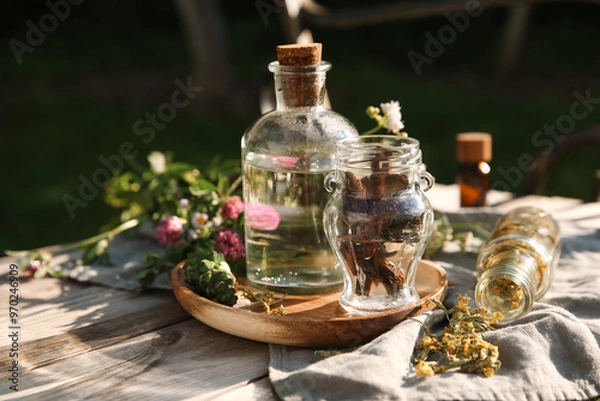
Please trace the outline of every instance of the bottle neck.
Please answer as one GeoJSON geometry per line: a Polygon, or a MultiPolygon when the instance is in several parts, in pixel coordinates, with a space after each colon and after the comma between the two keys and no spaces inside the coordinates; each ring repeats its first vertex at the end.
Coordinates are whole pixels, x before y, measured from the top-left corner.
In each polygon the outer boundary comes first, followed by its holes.
{"type": "Polygon", "coordinates": [[[325,86],[326,72],[331,68],[331,64],[327,62],[323,62],[317,65],[301,66],[280,65],[277,61],[269,64],[269,69],[274,75],[277,110],[283,110],[292,108],[319,107],[323,107],[325,94],[325,86]]]}
{"type": "Polygon", "coordinates": [[[524,259],[518,267],[511,264],[498,264],[491,266],[480,275],[475,290],[475,300],[479,307],[484,307],[488,308],[493,312],[499,312],[503,314],[505,322],[511,321],[517,318],[525,315],[531,311],[536,297],[536,290],[539,285],[534,278],[533,274],[536,268],[535,260],[524,259]]]}

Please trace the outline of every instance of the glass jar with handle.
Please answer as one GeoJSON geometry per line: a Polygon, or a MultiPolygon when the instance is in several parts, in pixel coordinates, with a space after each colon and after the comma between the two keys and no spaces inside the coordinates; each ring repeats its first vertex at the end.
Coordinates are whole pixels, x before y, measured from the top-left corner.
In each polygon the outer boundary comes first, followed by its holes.
{"type": "Polygon", "coordinates": [[[422,168],[420,144],[417,139],[390,135],[369,135],[343,140],[338,144],[336,156],[336,170],[327,176],[325,184],[327,190],[334,191],[324,213],[325,232],[344,274],[344,289],[339,299],[341,306],[353,314],[366,315],[400,307],[417,301],[419,297],[414,286],[417,267],[433,229],[434,214],[430,203],[424,194],[434,183],[433,177],[422,168]]]}

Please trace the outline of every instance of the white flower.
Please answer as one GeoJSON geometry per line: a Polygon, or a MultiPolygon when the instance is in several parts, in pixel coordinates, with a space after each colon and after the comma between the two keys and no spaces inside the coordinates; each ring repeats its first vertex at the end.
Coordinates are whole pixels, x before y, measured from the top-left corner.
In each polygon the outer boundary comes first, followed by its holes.
{"type": "Polygon", "coordinates": [[[208,227],[212,226],[212,222],[209,221],[209,216],[205,213],[196,213],[192,218],[192,225],[197,229],[203,227],[208,227]]]}
{"type": "Polygon", "coordinates": [[[401,118],[394,118],[392,119],[388,114],[388,120],[387,122],[388,128],[391,132],[396,133],[397,133],[404,128],[404,125],[400,119],[401,118]]]}
{"type": "Polygon", "coordinates": [[[387,103],[381,103],[380,107],[384,114],[385,118],[385,126],[390,132],[397,133],[404,128],[404,125],[401,119],[402,119],[399,102],[397,101],[391,101],[387,103]]]}
{"type": "Polygon", "coordinates": [[[152,171],[156,174],[163,174],[166,170],[166,158],[163,153],[156,151],[152,151],[148,156],[148,160],[150,164],[152,171]]]}
{"type": "Polygon", "coordinates": [[[220,226],[223,222],[223,218],[219,215],[217,215],[213,218],[212,223],[216,227],[220,226]]]}
{"type": "Polygon", "coordinates": [[[396,113],[400,116],[400,106],[398,101],[391,101],[389,102],[380,104],[380,108],[384,114],[392,114],[396,113]]]}
{"type": "Polygon", "coordinates": [[[183,198],[179,200],[179,207],[183,208],[184,209],[188,207],[189,205],[189,200],[185,198],[183,198]]]}

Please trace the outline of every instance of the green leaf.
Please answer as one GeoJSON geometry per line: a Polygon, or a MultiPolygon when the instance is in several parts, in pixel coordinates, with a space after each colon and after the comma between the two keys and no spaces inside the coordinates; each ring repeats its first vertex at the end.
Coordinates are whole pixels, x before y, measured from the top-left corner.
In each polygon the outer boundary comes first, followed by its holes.
{"type": "Polygon", "coordinates": [[[181,176],[185,174],[187,172],[196,169],[196,167],[188,163],[182,162],[173,162],[175,163],[170,163],[167,167],[167,171],[170,173],[174,175],[181,176]]]}
{"type": "Polygon", "coordinates": [[[213,181],[217,181],[219,175],[233,176],[241,173],[241,160],[228,160],[222,161],[220,156],[216,155],[211,161],[208,167],[204,171],[204,175],[209,179],[213,181]]]}
{"type": "Polygon", "coordinates": [[[136,272],[136,278],[140,284],[143,288],[150,286],[154,281],[156,277],[156,273],[152,267],[146,267],[136,272]]]}
{"type": "Polygon", "coordinates": [[[67,277],[67,276],[66,272],[62,269],[48,269],[47,273],[52,277],[57,278],[62,278],[67,277]]]}
{"type": "Polygon", "coordinates": [[[241,233],[242,233],[243,236],[245,225],[245,214],[243,210],[238,216],[236,220],[233,223],[233,228],[236,232],[241,233]]]}
{"type": "Polygon", "coordinates": [[[226,263],[228,263],[231,270],[237,277],[245,277],[246,275],[246,264],[244,260],[244,262],[236,261],[230,261],[226,263]]]}
{"type": "Polygon", "coordinates": [[[215,263],[220,264],[223,262],[225,262],[225,259],[224,254],[214,251],[212,253],[212,259],[215,263]]]}
{"type": "Polygon", "coordinates": [[[106,239],[102,239],[85,248],[84,253],[82,257],[82,263],[85,265],[89,265],[95,262],[99,264],[106,265],[112,265],[110,262],[108,250],[109,241],[106,239]]]}
{"type": "Polygon", "coordinates": [[[144,262],[148,265],[141,269],[136,272],[136,278],[143,288],[149,287],[160,274],[169,273],[174,266],[174,263],[159,257],[156,253],[152,252],[145,255],[144,262]]]}
{"type": "Polygon", "coordinates": [[[229,177],[225,175],[220,175],[219,174],[217,187],[219,194],[225,194],[227,191],[229,187],[229,177]]]}
{"type": "Polygon", "coordinates": [[[177,263],[184,259],[185,252],[183,248],[179,246],[172,246],[174,247],[169,247],[167,250],[167,254],[166,258],[167,260],[172,262],[177,263]]]}
{"type": "Polygon", "coordinates": [[[192,195],[202,197],[210,194],[217,189],[214,183],[204,179],[200,179],[189,185],[189,190],[192,195]]]}
{"type": "Polygon", "coordinates": [[[43,278],[49,273],[51,269],[47,266],[42,266],[34,273],[33,277],[36,278],[43,278]]]}

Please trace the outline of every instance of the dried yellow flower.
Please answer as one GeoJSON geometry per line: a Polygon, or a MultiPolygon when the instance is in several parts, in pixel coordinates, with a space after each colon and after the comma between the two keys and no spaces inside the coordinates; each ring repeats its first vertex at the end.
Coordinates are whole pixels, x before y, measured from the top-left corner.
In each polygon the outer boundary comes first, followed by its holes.
{"type": "Polygon", "coordinates": [[[510,309],[517,309],[522,305],[524,301],[524,297],[523,293],[522,288],[516,285],[512,280],[504,279],[494,279],[493,285],[491,287],[491,291],[499,297],[497,298],[506,300],[506,303],[510,305],[510,309]]]}
{"type": "Polygon", "coordinates": [[[435,304],[445,311],[448,324],[444,329],[443,333],[437,336],[433,336],[428,332],[417,347],[420,352],[415,360],[416,362],[417,377],[426,377],[452,369],[457,369],[461,372],[470,373],[481,373],[486,377],[491,377],[500,367],[498,348],[484,339],[482,333],[492,329],[492,325],[502,320],[503,316],[498,312],[492,313],[486,308],[470,309],[468,305],[470,298],[466,295],[459,295],[456,306],[448,310],[438,301],[434,299],[435,304]],[[428,361],[430,355],[435,355],[435,360],[428,361]]]}
{"type": "Polygon", "coordinates": [[[277,315],[285,315],[286,311],[283,305],[278,305],[280,306],[272,310],[271,306],[275,301],[274,296],[275,296],[274,292],[270,291],[265,291],[257,293],[253,292],[253,290],[245,286],[239,285],[238,288],[242,293],[244,297],[252,302],[256,302],[262,305],[264,309],[266,314],[277,315]]]}
{"type": "Polygon", "coordinates": [[[470,301],[470,297],[467,295],[458,295],[456,308],[463,311],[468,312],[469,310],[468,302],[470,301]]]}
{"type": "Polygon", "coordinates": [[[419,361],[416,366],[417,376],[417,377],[432,376],[435,374],[431,362],[419,361]]]}

